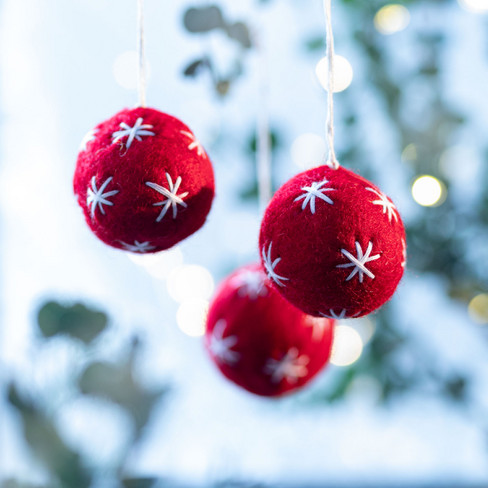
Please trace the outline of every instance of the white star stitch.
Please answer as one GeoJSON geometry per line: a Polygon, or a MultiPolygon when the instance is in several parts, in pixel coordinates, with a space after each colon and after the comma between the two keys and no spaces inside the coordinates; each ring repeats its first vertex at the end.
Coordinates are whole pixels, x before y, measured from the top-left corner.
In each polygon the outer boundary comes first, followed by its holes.
{"type": "Polygon", "coordinates": [[[385,194],[379,192],[372,188],[369,187],[365,190],[372,192],[377,195],[381,199],[370,202],[376,205],[381,205],[383,209],[383,214],[387,213],[388,215],[389,222],[391,222],[392,215],[396,222],[398,221],[398,217],[396,212],[396,206],[388,198],[385,194]]]}
{"type": "Polygon", "coordinates": [[[221,319],[216,324],[210,337],[209,349],[213,356],[221,362],[231,366],[237,363],[242,355],[236,351],[230,349],[237,344],[238,340],[237,336],[233,336],[223,337],[224,331],[227,325],[225,320],[221,319]]]}
{"type": "Polygon", "coordinates": [[[364,275],[365,274],[373,280],[376,276],[368,269],[365,267],[366,263],[379,259],[381,257],[379,254],[369,257],[372,250],[372,242],[369,242],[366,252],[364,255],[360,244],[356,240],[355,244],[357,252],[357,258],[352,255],[351,253],[344,249],[341,249],[342,254],[343,254],[352,262],[345,264],[337,265],[336,268],[345,268],[354,267],[353,271],[350,274],[346,279],[346,281],[351,280],[357,273],[359,278],[359,282],[362,283],[364,275]]]}
{"type": "Polygon", "coordinates": [[[320,312],[320,314],[322,317],[339,320],[346,318],[354,318],[358,317],[361,313],[361,311],[351,316],[347,316],[347,311],[344,307],[341,312],[339,314],[335,314],[334,309],[329,309],[329,314],[327,314],[320,312]]]}
{"type": "Polygon", "coordinates": [[[274,281],[278,286],[282,287],[287,286],[280,281],[282,280],[286,281],[290,279],[277,274],[274,269],[281,260],[281,257],[276,259],[273,262],[271,256],[272,242],[270,242],[267,253],[266,254],[264,246],[262,250],[262,255],[265,267],[268,277],[274,281]]]}
{"type": "Polygon", "coordinates": [[[405,268],[407,263],[407,252],[406,243],[404,239],[402,237],[402,260],[401,264],[402,268],[405,268]]]}
{"type": "Polygon", "coordinates": [[[92,218],[94,217],[97,206],[102,214],[105,215],[105,211],[103,205],[113,206],[113,202],[109,201],[108,198],[120,192],[118,190],[114,190],[104,193],[105,188],[106,188],[113,178],[114,177],[109,177],[102,185],[99,190],[97,189],[96,182],[96,178],[94,175],[91,180],[91,187],[92,188],[88,187],[87,192],[87,205],[90,207],[91,204],[90,213],[92,218]]]}
{"type": "Polygon", "coordinates": [[[153,206],[159,206],[164,205],[164,206],[155,222],[159,222],[163,219],[170,207],[172,207],[173,219],[176,218],[178,209],[176,205],[180,205],[185,208],[188,206],[183,200],[190,192],[185,192],[178,195],[177,193],[182,181],[180,176],[177,178],[174,185],[171,176],[167,173],[166,173],[169,189],[164,188],[164,187],[152,182],[146,182],[146,185],[155,190],[166,197],[166,199],[162,201],[153,204],[153,206]]]}
{"type": "Polygon", "coordinates": [[[258,297],[267,295],[267,289],[264,283],[264,274],[259,271],[253,271],[249,270],[235,277],[236,283],[238,287],[238,295],[242,297],[247,297],[251,300],[256,300],[258,297]]]}
{"type": "Polygon", "coordinates": [[[79,151],[86,151],[88,143],[94,141],[96,138],[96,134],[98,131],[98,129],[95,129],[88,131],[83,138],[80,144],[79,151]]]}
{"type": "Polygon", "coordinates": [[[150,245],[150,242],[140,242],[136,240],[135,239],[134,244],[129,244],[122,241],[118,241],[121,243],[125,250],[133,252],[136,252],[145,253],[151,250],[155,249],[155,246],[150,245]]]}
{"type": "Polygon", "coordinates": [[[302,210],[304,210],[310,202],[310,209],[312,214],[315,214],[316,197],[332,205],[333,201],[327,196],[323,192],[336,191],[332,188],[321,188],[328,183],[328,180],[325,180],[321,182],[313,182],[310,186],[306,186],[301,188],[305,193],[295,199],[294,202],[304,199],[302,206],[302,210]]]}
{"type": "Polygon", "coordinates": [[[200,142],[196,139],[195,135],[188,131],[181,130],[180,133],[181,133],[189,138],[191,142],[188,146],[189,151],[196,149],[198,156],[201,156],[205,154],[205,153],[204,149],[200,142]]]}
{"type": "Polygon", "coordinates": [[[139,117],[136,121],[135,125],[131,127],[124,122],[120,123],[121,130],[117,131],[112,134],[112,144],[116,143],[124,137],[128,137],[126,144],[126,148],[129,149],[135,139],[138,141],[142,141],[142,136],[154,136],[155,133],[146,129],[153,129],[153,126],[149,124],[143,124],[143,118],[139,117]]]}
{"type": "Polygon", "coordinates": [[[264,369],[265,374],[271,375],[271,381],[274,383],[279,383],[284,379],[293,384],[297,383],[298,379],[306,376],[308,372],[307,365],[310,361],[308,356],[304,355],[299,356],[299,352],[297,348],[294,347],[289,349],[285,356],[281,360],[269,359],[266,363],[264,369]]]}

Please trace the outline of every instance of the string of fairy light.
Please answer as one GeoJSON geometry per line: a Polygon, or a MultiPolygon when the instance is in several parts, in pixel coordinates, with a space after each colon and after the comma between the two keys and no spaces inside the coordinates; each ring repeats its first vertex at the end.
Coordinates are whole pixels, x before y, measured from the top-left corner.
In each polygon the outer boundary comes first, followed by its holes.
{"type": "MultiPolygon", "coordinates": [[[[183,253],[179,246],[167,251],[153,255],[128,255],[132,260],[148,272],[157,283],[164,284],[167,293],[177,305],[176,319],[179,329],[189,337],[201,337],[204,333],[204,324],[210,300],[215,288],[215,282],[209,270],[203,266],[185,263],[183,253]]],[[[334,349],[331,362],[337,366],[349,366],[360,358],[364,348],[375,332],[375,322],[368,317],[352,321],[342,321],[335,334],[334,349]]],[[[295,138],[290,149],[292,161],[302,170],[309,168],[318,161],[323,160],[327,149],[323,135],[312,133],[302,133],[295,138]]],[[[412,182],[411,191],[413,200],[421,206],[430,207],[442,205],[447,195],[446,185],[434,175],[418,175],[412,182]]],[[[379,9],[374,18],[374,27],[381,35],[392,36],[408,28],[411,22],[410,10],[405,6],[398,4],[388,4],[379,9]]],[[[121,87],[136,91],[140,81],[138,74],[138,52],[135,50],[122,53],[117,57],[113,65],[113,73],[116,81],[121,87]]],[[[347,57],[336,54],[334,58],[334,94],[347,90],[354,80],[354,70],[347,57]]],[[[475,296],[469,303],[468,312],[473,321],[480,324],[488,324],[488,294],[481,293],[475,296]]],[[[484,0],[458,0],[460,7],[471,13],[488,13],[488,2],[484,0]]],[[[328,81],[328,63],[325,57],[318,61],[315,68],[315,75],[319,84],[326,90],[328,81]]],[[[440,168],[449,171],[450,161],[460,160],[455,148],[449,148],[441,158],[440,168]]],[[[417,149],[413,143],[404,148],[401,158],[403,162],[414,161],[417,157],[417,149]]]]}

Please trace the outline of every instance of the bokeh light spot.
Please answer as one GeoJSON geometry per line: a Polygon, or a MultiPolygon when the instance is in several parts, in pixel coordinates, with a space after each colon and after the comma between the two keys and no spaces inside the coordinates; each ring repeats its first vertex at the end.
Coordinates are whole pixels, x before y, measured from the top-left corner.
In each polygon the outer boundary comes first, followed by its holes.
{"type": "Polygon", "coordinates": [[[470,12],[475,13],[488,13],[488,0],[458,0],[459,5],[464,9],[470,12]]]}
{"type": "MultiPolygon", "coordinates": [[[[339,55],[335,55],[334,60],[334,87],[333,91],[336,93],[343,91],[350,86],[353,79],[353,69],[349,61],[344,57],[339,55]]],[[[316,64],[316,75],[320,83],[326,91],[328,88],[328,62],[326,57],[324,57],[316,64]]]]}
{"type": "Polygon", "coordinates": [[[376,14],[374,18],[374,23],[375,27],[381,34],[390,35],[403,30],[407,27],[410,21],[410,14],[407,8],[402,5],[396,4],[390,4],[381,8],[376,14]]]}
{"type": "Polygon", "coordinates": [[[347,366],[352,364],[358,360],[363,350],[363,342],[361,336],[353,327],[346,325],[339,325],[335,327],[334,340],[330,362],[337,366],[347,366]]]}
{"type": "Polygon", "coordinates": [[[426,206],[436,206],[441,204],[445,199],[446,190],[443,184],[436,178],[429,175],[424,175],[417,178],[412,185],[412,195],[414,199],[419,205],[426,206]]]}
{"type": "Polygon", "coordinates": [[[468,308],[468,312],[471,318],[475,323],[483,325],[488,323],[488,294],[484,293],[476,296],[470,301],[468,308]]]}
{"type": "Polygon", "coordinates": [[[181,331],[187,335],[193,337],[200,337],[204,335],[205,331],[205,324],[207,316],[209,304],[208,300],[192,300],[184,302],[180,305],[177,311],[176,318],[177,324],[181,331]]]}
{"type": "Polygon", "coordinates": [[[208,300],[212,295],[214,288],[214,281],[212,276],[206,268],[198,265],[184,265],[175,269],[169,274],[167,282],[167,287],[169,295],[177,302],[181,303],[194,300],[208,300]]]}

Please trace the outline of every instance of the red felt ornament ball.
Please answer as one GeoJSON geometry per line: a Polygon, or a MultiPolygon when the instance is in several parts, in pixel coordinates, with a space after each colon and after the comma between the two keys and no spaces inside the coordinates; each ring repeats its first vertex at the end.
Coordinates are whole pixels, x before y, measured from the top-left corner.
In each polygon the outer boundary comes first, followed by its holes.
{"type": "Polygon", "coordinates": [[[297,389],[309,382],[324,366],[329,360],[333,336],[334,321],[326,318],[318,318],[307,315],[286,301],[274,289],[262,268],[258,264],[241,268],[228,277],[220,286],[210,307],[206,326],[205,345],[212,359],[224,375],[234,383],[255,394],[265,396],[279,396],[297,389]]]}
{"type": "Polygon", "coordinates": [[[211,163],[201,145],[189,128],[178,119],[154,109],[141,107],[133,109],[125,109],[96,127],[86,135],[81,145],[74,176],[74,191],[90,228],[106,244],[121,249],[138,253],[157,252],[171,247],[196,231],[204,224],[214,196],[214,177],[211,163]]]}
{"type": "Polygon", "coordinates": [[[320,166],[297,175],[286,183],[276,192],[265,213],[260,232],[260,252],[263,264],[276,290],[291,303],[310,315],[338,318],[358,317],[368,314],[383,305],[393,294],[403,274],[406,260],[406,246],[404,226],[397,210],[392,201],[370,182],[356,174],[341,167],[334,169],[328,166],[320,166]]]}

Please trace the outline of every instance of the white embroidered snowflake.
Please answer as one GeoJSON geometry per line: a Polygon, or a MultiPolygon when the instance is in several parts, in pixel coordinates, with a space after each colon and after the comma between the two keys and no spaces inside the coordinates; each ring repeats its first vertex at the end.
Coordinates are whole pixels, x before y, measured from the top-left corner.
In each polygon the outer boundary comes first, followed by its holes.
{"type": "Polygon", "coordinates": [[[125,250],[133,252],[136,252],[145,253],[156,248],[153,246],[148,242],[140,242],[136,240],[135,239],[134,244],[129,244],[122,241],[118,241],[121,243],[125,250]]]}
{"type": "Polygon", "coordinates": [[[320,341],[323,337],[326,329],[328,325],[328,323],[322,319],[314,317],[309,317],[307,322],[305,326],[312,327],[312,339],[315,341],[320,341]]]}
{"type": "Polygon", "coordinates": [[[359,282],[362,283],[364,275],[365,274],[373,280],[376,276],[365,266],[368,262],[376,260],[381,257],[379,254],[369,257],[373,247],[372,242],[369,242],[366,252],[364,255],[360,244],[356,240],[355,244],[357,253],[357,257],[354,257],[351,253],[344,249],[341,250],[342,254],[344,254],[350,261],[350,263],[337,265],[336,268],[347,268],[352,267],[354,268],[350,274],[346,279],[346,281],[351,280],[357,273],[359,278],[359,282]]]}
{"type": "Polygon", "coordinates": [[[96,134],[98,131],[98,129],[94,129],[89,131],[88,131],[86,135],[83,138],[80,144],[79,151],[86,151],[88,143],[94,141],[96,138],[96,134]]]}
{"type": "Polygon", "coordinates": [[[197,140],[194,134],[188,131],[181,130],[180,132],[184,135],[188,137],[190,140],[190,145],[189,143],[188,148],[191,152],[191,150],[196,149],[198,156],[201,156],[205,154],[205,153],[204,149],[199,140],[197,140]]]}
{"type": "Polygon", "coordinates": [[[312,214],[316,214],[315,213],[316,198],[318,198],[326,202],[326,203],[333,204],[333,201],[328,196],[324,195],[324,192],[335,191],[333,188],[321,188],[328,183],[328,180],[324,180],[321,182],[313,182],[310,186],[306,186],[300,189],[306,192],[294,200],[295,202],[304,199],[302,206],[302,210],[304,210],[310,202],[310,209],[312,214]]]}
{"type": "Polygon", "coordinates": [[[131,146],[134,139],[138,141],[142,141],[142,136],[153,136],[156,134],[149,130],[153,128],[153,126],[149,124],[143,124],[143,118],[139,117],[133,127],[131,127],[124,122],[120,123],[121,130],[117,131],[112,134],[112,143],[115,144],[124,137],[128,137],[125,145],[128,150],[131,146]]]}
{"type": "Polygon", "coordinates": [[[91,180],[91,187],[92,188],[88,187],[87,192],[87,206],[91,206],[90,211],[91,217],[94,217],[97,206],[102,214],[105,215],[105,211],[103,205],[113,206],[113,202],[109,201],[108,198],[120,192],[116,190],[109,191],[104,193],[104,191],[114,177],[109,177],[102,185],[98,190],[96,183],[96,178],[94,175],[91,180]]]}
{"type": "Polygon", "coordinates": [[[390,223],[392,216],[396,222],[398,219],[396,207],[389,199],[385,194],[379,192],[372,188],[369,187],[365,189],[372,192],[378,196],[380,200],[375,200],[371,202],[375,205],[381,205],[383,209],[383,214],[387,213],[389,221],[390,223]]]}
{"type": "Polygon", "coordinates": [[[310,360],[308,356],[304,355],[299,355],[299,350],[295,347],[291,347],[281,360],[272,359],[272,358],[267,361],[264,368],[264,373],[270,375],[272,383],[279,383],[284,379],[293,384],[297,383],[298,379],[304,377],[308,374],[307,365],[310,360]]]}
{"type": "Polygon", "coordinates": [[[315,215],[315,202],[318,197],[325,202],[329,203],[331,206],[335,203],[326,195],[324,195],[324,192],[331,191],[335,191],[335,188],[322,188],[325,184],[329,183],[328,179],[323,181],[318,181],[314,182],[311,186],[304,186],[302,189],[305,193],[296,198],[292,201],[297,202],[303,199],[302,210],[306,209],[308,204],[310,203],[310,211],[315,215]]]}
{"type": "Polygon", "coordinates": [[[329,309],[329,313],[327,314],[320,312],[320,314],[322,317],[339,320],[347,318],[354,318],[358,317],[361,313],[361,311],[351,316],[347,316],[347,311],[344,307],[339,314],[335,314],[334,309],[329,309]]]}
{"type": "Polygon", "coordinates": [[[237,344],[238,340],[237,336],[229,336],[224,338],[223,335],[227,324],[225,320],[221,319],[216,324],[211,334],[208,347],[214,357],[221,362],[231,366],[237,363],[241,356],[239,352],[230,349],[237,344]]]}
{"type": "Polygon", "coordinates": [[[262,252],[262,256],[264,264],[268,277],[274,281],[278,286],[282,287],[286,286],[282,281],[282,280],[286,281],[290,279],[277,274],[274,269],[281,260],[281,257],[276,259],[272,262],[271,254],[272,246],[272,242],[270,242],[267,253],[266,254],[264,246],[262,252]]]}
{"type": "Polygon", "coordinates": [[[177,205],[180,205],[185,208],[189,205],[182,200],[190,193],[185,192],[178,195],[177,193],[182,181],[182,179],[179,175],[174,184],[170,175],[166,173],[169,189],[164,188],[164,187],[152,182],[146,182],[146,185],[155,190],[167,198],[152,205],[155,206],[164,206],[156,220],[158,223],[163,219],[170,207],[172,207],[173,219],[175,219],[178,211],[177,205]]]}
{"type": "Polygon", "coordinates": [[[238,295],[242,297],[247,297],[251,300],[256,300],[258,297],[267,295],[267,289],[264,282],[264,275],[261,271],[256,271],[248,270],[242,273],[241,273],[234,278],[235,284],[238,288],[238,295]]]}
{"type": "Polygon", "coordinates": [[[407,249],[405,240],[402,237],[402,260],[401,264],[402,268],[405,268],[407,263],[407,249]]]}

